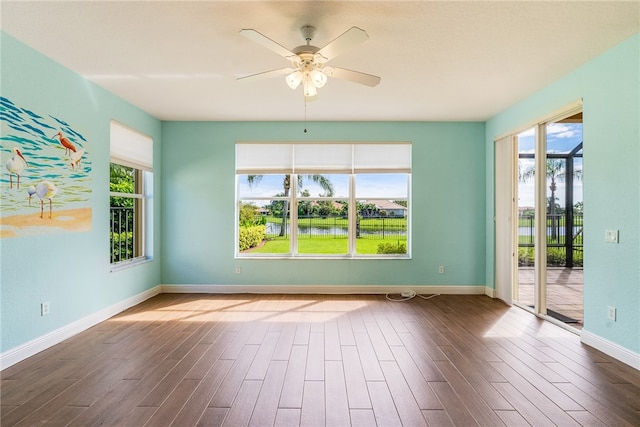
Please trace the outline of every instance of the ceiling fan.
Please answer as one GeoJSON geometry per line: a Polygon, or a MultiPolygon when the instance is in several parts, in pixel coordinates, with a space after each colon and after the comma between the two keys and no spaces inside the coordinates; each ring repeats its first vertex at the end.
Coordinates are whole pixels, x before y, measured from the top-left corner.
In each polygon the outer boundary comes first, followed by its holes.
{"type": "Polygon", "coordinates": [[[286,48],[253,29],[241,29],[240,34],[260,44],[285,58],[291,62],[291,67],[283,68],[240,77],[237,80],[272,77],[286,75],[285,80],[289,87],[295,89],[302,84],[304,91],[305,101],[312,101],[317,99],[317,89],[323,87],[327,81],[327,77],[332,77],[350,81],[372,87],[380,83],[380,77],[348,69],[324,65],[335,57],[363,42],[369,38],[365,31],[357,27],[352,27],[322,48],[317,47],[310,44],[316,30],[314,26],[306,25],[300,29],[306,43],[291,50],[286,48]]]}

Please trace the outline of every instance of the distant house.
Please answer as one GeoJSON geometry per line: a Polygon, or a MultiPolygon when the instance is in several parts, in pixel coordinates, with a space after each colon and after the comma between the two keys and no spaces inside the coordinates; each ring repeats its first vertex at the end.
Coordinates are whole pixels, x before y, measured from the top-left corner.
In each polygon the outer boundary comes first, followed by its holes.
{"type": "Polygon", "coordinates": [[[403,206],[388,200],[367,200],[367,203],[371,203],[375,205],[378,211],[385,211],[387,216],[401,217],[405,217],[407,212],[407,208],[403,206]]]}
{"type": "Polygon", "coordinates": [[[528,212],[533,212],[535,208],[531,206],[519,206],[518,209],[519,214],[522,215],[528,212]]]}

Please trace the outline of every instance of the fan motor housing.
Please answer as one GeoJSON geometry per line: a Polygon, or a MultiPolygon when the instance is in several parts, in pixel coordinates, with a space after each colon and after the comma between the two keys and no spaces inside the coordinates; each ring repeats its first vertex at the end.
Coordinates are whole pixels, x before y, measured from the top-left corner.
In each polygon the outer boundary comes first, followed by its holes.
{"type": "Polygon", "coordinates": [[[312,45],[302,45],[295,47],[292,51],[292,52],[299,56],[303,55],[304,54],[309,54],[313,55],[314,54],[320,50],[321,49],[317,47],[312,45]]]}

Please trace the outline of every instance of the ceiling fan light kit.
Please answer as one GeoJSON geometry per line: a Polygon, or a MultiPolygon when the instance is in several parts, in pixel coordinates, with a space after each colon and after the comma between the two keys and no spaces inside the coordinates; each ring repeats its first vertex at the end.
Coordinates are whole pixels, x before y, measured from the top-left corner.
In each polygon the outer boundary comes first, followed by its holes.
{"type": "Polygon", "coordinates": [[[325,86],[329,77],[338,78],[373,87],[380,83],[380,77],[337,67],[325,67],[325,64],[336,56],[368,39],[367,32],[354,26],[322,48],[317,47],[310,44],[316,30],[314,26],[306,25],[300,29],[306,44],[289,50],[253,29],[244,29],[240,31],[242,35],[268,48],[291,62],[292,68],[286,68],[240,77],[238,80],[279,75],[285,74],[285,81],[291,89],[297,89],[302,83],[305,101],[314,101],[317,97],[317,90],[325,86]]]}

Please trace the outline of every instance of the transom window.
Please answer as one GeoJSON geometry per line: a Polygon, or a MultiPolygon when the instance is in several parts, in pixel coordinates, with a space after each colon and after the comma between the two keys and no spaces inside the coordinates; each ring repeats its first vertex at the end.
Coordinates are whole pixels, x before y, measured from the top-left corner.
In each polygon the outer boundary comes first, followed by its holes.
{"type": "Polygon", "coordinates": [[[411,143],[236,143],[237,217],[236,253],[238,257],[385,257],[408,258],[410,253],[409,222],[411,167],[411,143]]]}

